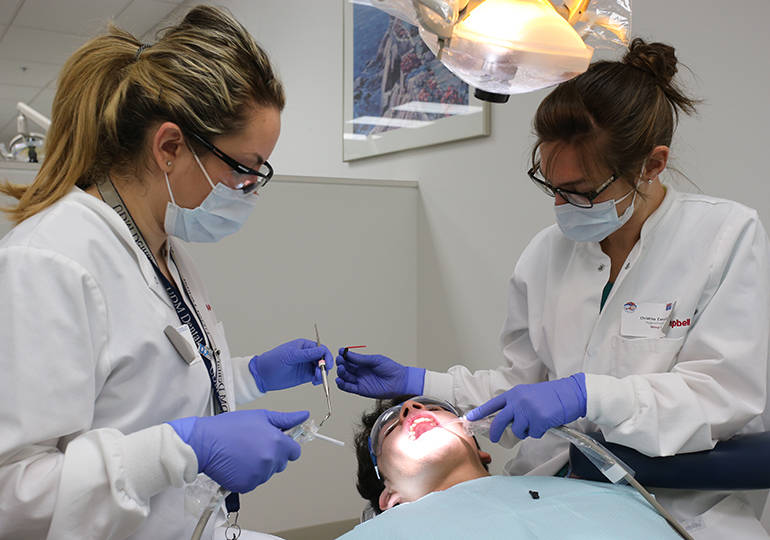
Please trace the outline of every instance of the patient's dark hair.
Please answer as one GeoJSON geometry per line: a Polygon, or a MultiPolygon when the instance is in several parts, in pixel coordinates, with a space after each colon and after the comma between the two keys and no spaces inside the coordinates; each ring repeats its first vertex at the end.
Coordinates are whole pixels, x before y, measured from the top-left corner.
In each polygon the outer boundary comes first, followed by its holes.
{"type": "Polygon", "coordinates": [[[358,466],[356,487],[360,495],[369,502],[377,515],[382,512],[379,503],[380,494],[385,488],[383,480],[378,479],[369,453],[368,440],[372,427],[381,414],[390,407],[397,405],[413,397],[407,395],[388,400],[377,400],[374,408],[370,411],[365,411],[362,415],[361,420],[354,434],[354,441],[358,466]]]}
{"type": "MultiPolygon", "coordinates": [[[[360,495],[369,502],[376,515],[383,512],[379,505],[379,496],[385,488],[383,480],[378,479],[369,453],[368,440],[372,427],[382,413],[391,407],[398,405],[415,396],[411,395],[403,395],[389,400],[377,400],[374,407],[371,411],[365,411],[362,415],[360,423],[354,433],[354,443],[358,465],[356,486],[360,495]]],[[[484,464],[484,468],[488,470],[488,465],[484,464]]],[[[381,469],[380,476],[385,477],[381,469]]]]}

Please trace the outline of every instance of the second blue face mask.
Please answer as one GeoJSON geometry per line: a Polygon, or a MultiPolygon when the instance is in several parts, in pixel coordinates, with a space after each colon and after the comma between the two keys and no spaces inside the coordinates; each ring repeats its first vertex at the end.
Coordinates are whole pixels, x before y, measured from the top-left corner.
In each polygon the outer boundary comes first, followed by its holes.
{"type": "Polygon", "coordinates": [[[582,208],[569,204],[563,204],[555,206],[556,221],[563,234],[569,238],[578,242],[597,242],[602,241],[625,224],[633,214],[636,191],[635,189],[617,200],[613,199],[596,204],[590,208],[582,208]],[[620,217],[617,213],[616,204],[622,201],[633,193],[634,197],[631,203],[620,217]]]}

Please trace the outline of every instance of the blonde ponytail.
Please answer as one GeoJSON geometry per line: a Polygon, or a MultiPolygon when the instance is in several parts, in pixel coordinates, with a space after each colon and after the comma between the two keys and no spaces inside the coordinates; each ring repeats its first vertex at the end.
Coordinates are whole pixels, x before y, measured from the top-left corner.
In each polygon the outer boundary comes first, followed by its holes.
{"type": "Polygon", "coordinates": [[[0,185],[0,192],[19,200],[15,207],[3,209],[16,224],[53,204],[77,186],[84,189],[94,184],[95,180],[113,170],[136,172],[145,160],[146,136],[151,125],[165,121],[175,122],[185,131],[193,131],[207,139],[242,129],[245,110],[250,104],[283,108],[285,101],[282,85],[275,75],[267,56],[243,27],[222,9],[199,5],[189,12],[181,23],[165,30],[156,44],[144,47],[133,35],[111,25],[107,34],[90,40],[74,53],[64,66],[60,75],[52,109],[52,122],[45,141],[46,156],[33,183],[29,186],[6,183],[0,185]]]}

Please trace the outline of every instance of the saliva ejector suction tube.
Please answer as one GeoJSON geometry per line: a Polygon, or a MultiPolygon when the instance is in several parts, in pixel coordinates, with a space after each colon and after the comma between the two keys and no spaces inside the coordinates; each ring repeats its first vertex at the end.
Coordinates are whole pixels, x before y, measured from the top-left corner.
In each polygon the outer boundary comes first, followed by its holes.
{"type": "MultiPolygon", "coordinates": [[[[323,440],[339,446],[344,446],[345,442],[318,433],[318,428],[313,419],[309,419],[304,422],[286,431],[285,434],[301,444],[317,439],[323,440]]],[[[219,487],[211,498],[209,502],[205,507],[194,530],[191,540],[200,540],[201,537],[214,511],[221,507],[225,498],[231,493],[223,487],[219,487]]]]}

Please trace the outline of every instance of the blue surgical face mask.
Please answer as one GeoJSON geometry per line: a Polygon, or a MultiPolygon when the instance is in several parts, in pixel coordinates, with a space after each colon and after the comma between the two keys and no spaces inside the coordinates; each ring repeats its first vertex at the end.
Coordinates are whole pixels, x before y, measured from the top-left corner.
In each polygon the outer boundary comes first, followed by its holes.
{"type": "Polygon", "coordinates": [[[590,208],[581,208],[568,203],[555,206],[556,221],[565,236],[578,242],[600,242],[624,225],[633,216],[636,193],[636,188],[617,200],[613,199],[596,204],[590,208]],[[633,197],[630,206],[619,217],[616,208],[616,204],[624,200],[633,193],[633,197]]]}
{"type": "Polygon", "coordinates": [[[193,152],[195,159],[212,188],[210,192],[197,208],[191,209],[179,207],[175,202],[168,179],[168,175],[164,172],[165,178],[171,201],[167,205],[164,224],[166,233],[188,242],[215,242],[238,231],[248,218],[257,202],[256,192],[245,194],[240,190],[231,189],[223,183],[214,184],[202,164],[197,155],[193,152]]]}

